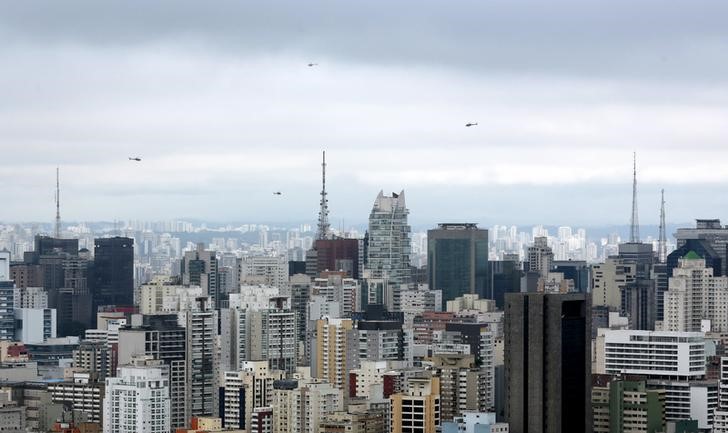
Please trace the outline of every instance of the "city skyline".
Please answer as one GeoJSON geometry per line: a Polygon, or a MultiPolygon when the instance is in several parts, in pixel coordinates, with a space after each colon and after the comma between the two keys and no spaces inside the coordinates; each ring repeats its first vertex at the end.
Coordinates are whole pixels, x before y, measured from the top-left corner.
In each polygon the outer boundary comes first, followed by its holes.
{"type": "Polygon", "coordinates": [[[60,165],[64,219],[190,218],[268,220],[279,215],[315,215],[318,200],[320,151],[327,150],[331,220],[364,218],[377,192],[406,190],[414,220],[508,221],[513,223],[616,224],[629,220],[629,188],[632,151],[638,152],[640,220],[647,223],[659,221],[659,189],[666,189],[667,221],[689,221],[698,216],[716,216],[728,203],[721,193],[728,179],[720,163],[725,157],[728,61],[722,61],[727,31],[721,19],[728,7],[720,1],[701,1],[702,8],[649,2],[604,5],[554,1],[546,11],[537,1],[520,4],[464,2],[459,5],[399,3],[393,10],[407,15],[385,14],[373,4],[343,6],[314,1],[304,12],[286,2],[276,5],[223,3],[213,9],[191,2],[145,5],[144,11],[125,3],[101,6],[75,2],[9,5],[0,22],[4,56],[15,60],[0,71],[2,83],[26,82],[23,86],[5,85],[0,119],[3,219],[52,219],[54,169],[60,165]],[[264,26],[254,17],[266,16],[264,26]]]}

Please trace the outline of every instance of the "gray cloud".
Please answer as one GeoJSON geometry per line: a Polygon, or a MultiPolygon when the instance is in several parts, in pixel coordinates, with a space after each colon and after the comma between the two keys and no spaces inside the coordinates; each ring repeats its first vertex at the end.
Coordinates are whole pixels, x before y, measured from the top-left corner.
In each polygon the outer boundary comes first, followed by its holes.
{"type": "Polygon", "coordinates": [[[723,166],[728,156],[728,57],[727,5],[724,1],[546,2],[537,1],[367,2],[165,2],[11,2],[0,13],[0,170],[2,219],[51,219],[53,167],[62,165],[68,198],[63,211],[70,218],[146,218],[188,216],[223,220],[250,219],[299,220],[316,217],[320,149],[329,149],[333,218],[364,221],[377,190],[407,188],[413,219],[471,218],[491,222],[622,222],[628,217],[630,157],[634,149],[640,154],[640,183],[651,194],[664,185],[675,192],[672,219],[683,222],[697,216],[715,216],[726,204],[716,200],[728,182],[723,166]],[[287,191],[284,200],[271,201],[272,189],[287,191]],[[126,156],[141,155],[144,163],[130,166],[126,156]],[[463,128],[466,121],[479,121],[478,128],[463,128]],[[316,68],[305,67],[310,60],[321,64],[316,68]]]}

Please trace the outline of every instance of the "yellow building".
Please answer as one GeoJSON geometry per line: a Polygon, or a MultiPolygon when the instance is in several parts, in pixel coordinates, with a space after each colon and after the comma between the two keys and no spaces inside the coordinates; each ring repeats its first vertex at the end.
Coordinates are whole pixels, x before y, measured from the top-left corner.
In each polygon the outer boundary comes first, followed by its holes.
{"type": "Polygon", "coordinates": [[[435,433],[440,423],[441,408],[440,403],[440,382],[438,377],[417,377],[408,379],[405,392],[390,396],[391,414],[391,433],[435,433]]]}

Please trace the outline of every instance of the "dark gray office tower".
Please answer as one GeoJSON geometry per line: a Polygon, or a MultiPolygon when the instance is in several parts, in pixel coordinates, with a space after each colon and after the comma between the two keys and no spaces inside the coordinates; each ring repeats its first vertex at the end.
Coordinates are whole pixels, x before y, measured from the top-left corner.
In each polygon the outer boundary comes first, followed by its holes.
{"type": "Polygon", "coordinates": [[[95,238],[93,274],[93,282],[94,312],[98,306],[106,305],[129,306],[134,304],[134,239],[125,237],[95,238]]]}
{"type": "Polygon", "coordinates": [[[442,290],[443,303],[468,293],[477,294],[483,298],[490,297],[487,289],[489,281],[488,270],[488,231],[484,229],[479,229],[476,224],[470,223],[447,224],[438,224],[438,229],[428,230],[428,282],[430,289],[442,290]]]}
{"type": "Polygon", "coordinates": [[[504,295],[507,293],[515,293],[520,292],[521,283],[521,279],[524,274],[517,256],[504,256],[504,260],[500,261],[489,261],[489,271],[490,281],[487,298],[495,300],[496,307],[502,310],[504,307],[504,295]]]}
{"type": "Polygon", "coordinates": [[[574,293],[562,294],[540,293],[506,293],[505,298],[505,319],[506,417],[512,433],[592,432],[592,427],[590,403],[591,381],[590,299],[588,294],[574,293]]]}
{"type": "Polygon", "coordinates": [[[722,267],[722,274],[715,273],[716,276],[721,275],[728,275],[728,226],[721,226],[720,219],[698,219],[696,222],[696,228],[679,228],[675,234],[678,248],[682,247],[689,239],[701,239],[707,241],[710,246],[718,255],[721,259],[722,267]]]}
{"type": "Polygon", "coordinates": [[[621,313],[629,318],[631,329],[644,330],[655,330],[655,325],[657,304],[656,293],[656,282],[653,278],[652,269],[655,259],[651,244],[636,242],[619,244],[618,256],[626,264],[633,264],[637,267],[634,281],[624,286],[621,292],[621,313]]]}

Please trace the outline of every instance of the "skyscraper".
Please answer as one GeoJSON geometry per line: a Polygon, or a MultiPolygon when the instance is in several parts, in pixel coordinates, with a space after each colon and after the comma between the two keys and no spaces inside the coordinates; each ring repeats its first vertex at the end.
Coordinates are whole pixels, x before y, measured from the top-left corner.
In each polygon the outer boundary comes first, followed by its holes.
{"type": "Polygon", "coordinates": [[[111,305],[124,306],[133,305],[134,299],[134,239],[125,237],[95,238],[93,274],[94,305],[97,307],[103,305],[111,305]]]}
{"type": "Polygon", "coordinates": [[[590,302],[586,294],[506,293],[505,318],[506,416],[512,433],[592,432],[590,407],[591,389],[591,357],[590,302]]]}
{"type": "Polygon", "coordinates": [[[411,283],[410,255],[411,251],[410,238],[410,227],[407,220],[409,211],[406,207],[404,191],[397,194],[393,192],[391,197],[385,196],[381,190],[374,203],[369,219],[367,254],[367,268],[371,273],[371,278],[387,280],[394,293],[392,304],[393,310],[399,310],[399,293],[402,285],[407,285],[411,283]]]}
{"type": "Polygon", "coordinates": [[[476,224],[470,223],[456,224],[446,223],[439,224],[437,229],[428,230],[427,236],[428,250],[428,280],[429,288],[435,290],[442,290],[443,303],[468,293],[485,297],[489,279],[488,272],[488,231],[484,229],[479,229],[476,224]]]}

